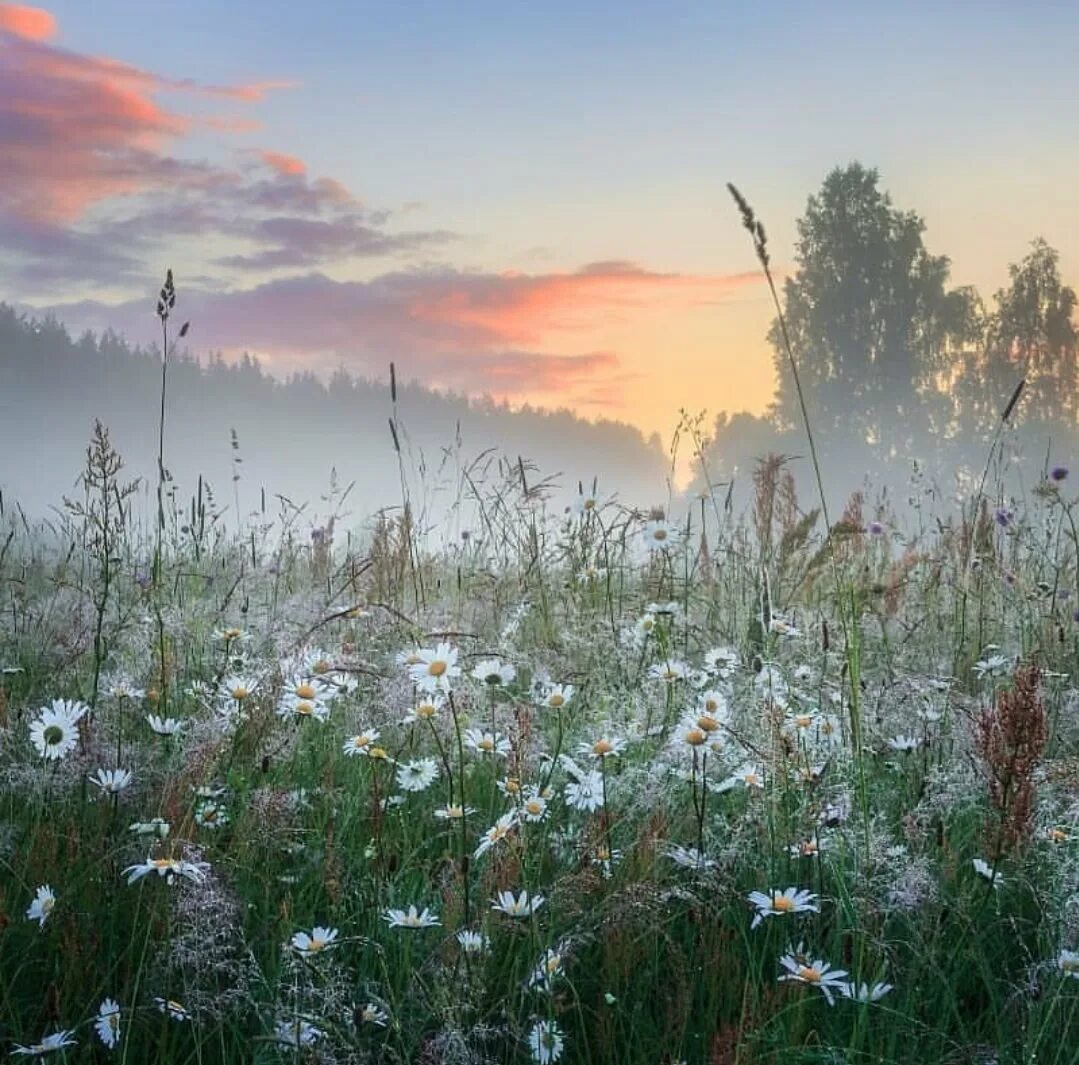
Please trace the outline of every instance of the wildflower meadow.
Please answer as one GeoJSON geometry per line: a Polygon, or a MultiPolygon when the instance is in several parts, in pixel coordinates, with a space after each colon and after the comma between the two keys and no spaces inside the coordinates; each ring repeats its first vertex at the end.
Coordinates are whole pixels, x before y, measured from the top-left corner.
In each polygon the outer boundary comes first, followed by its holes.
{"type": "MultiPolygon", "coordinates": [[[[157,485],[130,484],[105,426],[96,426],[77,491],[38,524],[5,499],[0,541],[0,1038],[11,1055],[84,1062],[690,1063],[918,1063],[1067,1065],[1079,1059],[1079,569],[1070,471],[1015,458],[1025,491],[1004,496],[1005,430],[984,478],[960,494],[913,477],[907,504],[859,491],[835,518],[798,494],[785,457],[763,457],[752,474],[752,505],[739,513],[720,487],[649,513],[620,504],[615,486],[556,482],[518,458],[456,467],[452,504],[436,520],[420,508],[404,445],[407,413],[393,407],[384,460],[401,462],[402,496],[354,526],[336,486],[318,523],[283,497],[245,515],[169,477],[164,359],[157,485]]],[[[158,306],[167,352],[175,294],[170,276],[158,306]]]]}

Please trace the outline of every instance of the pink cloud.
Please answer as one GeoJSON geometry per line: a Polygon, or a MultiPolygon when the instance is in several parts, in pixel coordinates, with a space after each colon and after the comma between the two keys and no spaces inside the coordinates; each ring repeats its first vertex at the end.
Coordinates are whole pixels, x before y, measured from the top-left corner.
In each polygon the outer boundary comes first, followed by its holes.
{"type": "Polygon", "coordinates": [[[56,23],[54,17],[48,12],[42,9],[27,6],[2,3],[0,7],[0,31],[29,40],[47,40],[56,34],[56,23]]]}
{"type": "Polygon", "coordinates": [[[135,194],[158,187],[184,185],[185,165],[168,158],[166,148],[191,130],[192,120],[158,103],[156,95],[169,90],[247,101],[259,100],[268,90],[287,83],[274,81],[220,87],[158,76],[110,58],[80,54],[48,43],[56,24],[47,11],[13,5],[0,5],[0,142],[0,208],[27,219],[69,223],[82,217],[90,206],[114,197],[135,194]]]}
{"type": "Polygon", "coordinates": [[[268,167],[283,175],[297,176],[306,174],[307,167],[303,160],[289,154],[266,150],[259,153],[260,158],[268,167]]]}

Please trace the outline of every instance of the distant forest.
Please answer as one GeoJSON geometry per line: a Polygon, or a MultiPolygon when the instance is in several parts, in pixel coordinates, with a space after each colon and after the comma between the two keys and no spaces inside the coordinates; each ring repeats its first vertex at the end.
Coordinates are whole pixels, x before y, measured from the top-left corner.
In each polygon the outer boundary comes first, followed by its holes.
{"type": "MultiPolygon", "coordinates": [[[[278,494],[307,507],[312,521],[327,519],[332,471],[339,491],[356,482],[344,508],[354,522],[401,503],[401,483],[389,421],[392,412],[388,365],[385,383],[356,379],[341,371],[325,384],[309,373],[276,380],[248,356],[230,364],[217,356],[202,362],[181,353],[168,364],[165,459],[180,505],[190,498],[201,475],[213,488],[216,510],[252,512],[268,499],[267,511],[277,513],[278,494]]],[[[39,515],[79,491],[76,486],[95,419],[106,425],[132,476],[144,478],[143,509],[149,514],[156,476],[161,375],[160,351],[135,348],[113,332],[73,339],[57,319],[34,320],[0,303],[0,486],[6,505],[39,515]]],[[[534,463],[536,480],[561,475],[552,505],[566,505],[577,492],[578,481],[592,482],[632,504],[646,506],[666,502],[668,464],[657,436],[647,441],[637,428],[610,421],[588,422],[565,410],[549,411],[439,393],[412,384],[397,386],[401,444],[413,499],[444,515],[459,491],[462,471],[474,462],[473,478],[499,476],[498,461],[534,463]]]]}
{"type": "MultiPolygon", "coordinates": [[[[1028,487],[1048,465],[1079,460],[1079,389],[1075,292],[1061,281],[1058,253],[1042,239],[1033,240],[1028,255],[1008,268],[1009,283],[986,303],[972,287],[951,288],[949,258],[929,253],[923,241],[925,225],[918,213],[897,209],[881,186],[878,172],[856,163],[830,172],[798,222],[794,266],[782,285],[781,300],[809,418],[816,436],[827,490],[837,504],[865,484],[870,496],[888,488],[901,507],[907,503],[911,477],[923,487],[934,481],[945,494],[979,481],[992,448],[994,459],[989,486],[997,486],[998,456],[1020,453],[1028,487]]],[[[796,457],[788,464],[806,504],[817,498],[794,378],[777,318],[770,331],[778,383],[773,403],[764,415],[722,413],[702,436],[707,476],[699,471],[694,489],[735,477],[745,487],[760,456],[771,453],[796,457]]]]}

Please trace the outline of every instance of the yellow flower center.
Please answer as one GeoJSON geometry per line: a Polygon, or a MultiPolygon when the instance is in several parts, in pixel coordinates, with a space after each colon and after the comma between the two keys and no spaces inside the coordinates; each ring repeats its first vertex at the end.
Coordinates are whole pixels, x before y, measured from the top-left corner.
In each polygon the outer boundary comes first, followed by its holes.
{"type": "Polygon", "coordinates": [[[47,896],[41,901],[41,909],[44,914],[47,915],[51,913],[55,905],[55,897],[47,896]]]}
{"type": "Polygon", "coordinates": [[[211,823],[217,820],[218,814],[216,809],[211,807],[203,810],[202,815],[202,821],[211,823]]]}
{"type": "Polygon", "coordinates": [[[526,802],[525,807],[526,810],[530,815],[537,816],[543,812],[544,808],[544,804],[539,799],[533,799],[526,802]]]}
{"type": "Polygon", "coordinates": [[[597,741],[593,746],[592,750],[594,755],[598,757],[604,756],[610,753],[614,750],[614,746],[609,740],[604,738],[597,741]]]}
{"type": "Polygon", "coordinates": [[[1066,973],[1079,972],[1079,958],[1066,958],[1060,964],[1060,968],[1066,973]]]}
{"type": "Polygon", "coordinates": [[[583,509],[587,510],[591,510],[595,508],[596,503],[594,499],[586,499],[583,504],[583,509]]]}
{"type": "Polygon", "coordinates": [[[360,734],[352,738],[352,745],[354,749],[362,749],[368,747],[372,741],[370,736],[366,734],[360,734]]]}
{"type": "Polygon", "coordinates": [[[311,937],[309,945],[308,952],[315,953],[321,951],[326,947],[327,941],[323,939],[315,937],[311,937]]]}
{"type": "Polygon", "coordinates": [[[249,691],[244,685],[237,685],[232,689],[231,694],[234,699],[241,702],[249,696],[249,691]]]}
{"type": "Polygon", "coordinates": [[[760,781],[759,775],[755,773],[749,773],[744,776],[744,781],[746,785],[759,785],[760,781]]]}
{"type": "Polygon", "coordinates": [[[165,869],[171,869],[176,867],[178,863],[174,859],[166,858],[161,858],[157,859],[154,859],[151,864],[158,870],[165,869]]]}
{"type": "Polygon", "coordinates": [[[229,628],[224,631],[223,636],[226,641],[232,641],[238,638],[242,635],[242,631],[238,628],[229,628]]]}
{"type": "Polygon", "coordinates": [[[507,778],[504,783],[505,791],[512,794],[519,792],[520,788],[520,782],[513,778],[507,778]]]}
{"type": "Polygon", "coordinates": [[[658,528],[654,530],[653,535],[655,540],[660,541],[666,540],[667,536],[667,531],[662,528],[658,528]]]}
{"type": "Polygon", "coordinates": [[[477,744],[478,749],[487,752],[494,750],[495,745],[493,739],[489,737],[483,737],[477,744]]]}
{"type": "Polygon", "coordinates": [[[168,1000],[166,1004],[168,1008],[174,1012],[181,1013],[186,1013],[185,1008],[178,1002],[174,1000],[168,1000]]]}
{"type": "Polygon", "coordinates": [[[370,748],[369,755],[371,758],[382,759],[386,759],[388,755],[387,751],[381,747],[376,746],[370,748]]]}
{"type": "Polygon", "coordinates": [[[295,688],[295,693],[296,697],[302,700],[310,701],[315,699],[317,694],[315,687],[309,683],[302,683],[295,688]]]}
{"type": "Polygon", "coordinates": [[[562,960],[560,954],[555,954],[548,957],[544,965],[544,967],[548,975],[553,975],[560,969],[562,960]]]}
{"type": "Polygon", "coordinates": [[[820,983],[822,976],[821,972],[817,967],[803,965],[799,967],[798,974],[799,978],[806,982],[815,984],[820,983]]]}
{"type": "Polygon", "coordinates": [[[700,728],[690,728],[685,734],[684,738],[686,743],[692,746],[699,746],[706,742],[706,734],[704,730],[700,728]]]}
{"type": "Polygon", "coordinates": [[[565,701],[564,696],[558,693],[553,693],[548,698],[548,707],[557,709],[564,705],[565,701]]]}
{"type": "Polygon", "coordinates": [[[803,729],[810,727],[813,720],[811,715],[805,714],[800,714],[795,716],[794,720],[795,724],[798,728],[803,729]]]}
{"type": "Polygon", "coordinates": [[[719,723],[716,718],[708,714],[702,714],[697,720],[697,727],[705,732],[713,732],[719,729],[719,723]]]}
{"type": "Polygon", "coordinates": [[[773,896],[771,910],[782,913],[789,912],[795,907],[792,899],[784,895],[773,896]]]}
{"type": "Polygon", "coordinates": [[[318,675],[326,674],[331,671],[332,667],[331,663],[326,658],[320,658],[312,665],[312,672],[318,675]]]}
{"type": "Polygon", "coordinates": [[[1048,835],[1050,840],[1057,843],[1065,842],[1069,839],[1065,831],[1059,828],[1050,828],[1048,835]]]}
{"type": "Polygon", "coordinates": [[[462,818],[464,815],[463,807],[459,805],[452,805],[447,807],[445,811],[447,818],[456,819],[462,818]]]}

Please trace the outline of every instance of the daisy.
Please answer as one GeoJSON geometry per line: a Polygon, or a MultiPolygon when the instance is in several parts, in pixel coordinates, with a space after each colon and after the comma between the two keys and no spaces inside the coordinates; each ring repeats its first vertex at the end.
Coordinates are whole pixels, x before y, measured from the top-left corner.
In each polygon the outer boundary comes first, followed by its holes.
{"type": "Polygon", "coordinates": [[[515,897],[511,891],[500,891],[492,904],[492,909],[514,918],[520,918],[531,916],[542,906],[545,900],[543,895],[536,895],[530,898],[527,890],[522,890],[519,896],[515,897]]]}
{"type": "Polygon", "coordinates": [[[771,633],[778,635],[782,637],[795,638],[801,636],[801,631],[796,627],[792,621],[778,616],[770,618],[769,625],[769,629],[771,633]]]}
{"type": "Polygon", "coordinates": [[[715,689],[709,689],[699,695],[697,712],[699,725],[707,731],[715,731],[729,720],[730,712],[727,697],[723,692],[715,689]]]}
{"type": "Polygon", "coordinates": [[[622,752],[626,745],[626,741],[620,738],[603,736],[592,742],[583,742],[579,744],[577,750],[580,755],[593,757],[599,760],[619,756],[622,752]]]}
{"type": "Polygon", "coordinates": [[[833,989],[840,990],[845,984],[846,970],[833,970],[829,964],[821,960],[810,960],[808,956],[803,954],[800,946],[795,951],[780,958],[780,964],[787,971],[779,977],[779,981],[792,981],[818,987],[825,997],[829,1005],[834,1005],[833,989]]]}
{"type": "Polygon", "coordinates": [[[648,673],[649,678],[667,683],[673,683],[687,680],[691,671],[685,662],[672,659],[651,666],[648,673]]]}
{"type": "Polygon", "coordinates": [[[908,753],[916,750],[922,746],[922,740],[916,737],[905,735],[897,735],[887,741],[888,747],[895,752],[908,753]]]}
{"type": "Polygon", "coordinates": [[[462,949],[467,954],[478,954],[483,953],[489,949],[489,938],[483,933],[466,929],[462,929],[456,933],[456,938],[462,949]]]}
{"type": "Polygon", "coordinates": [[[226,699],[234,701],[237,705],[242,705],[252,697],[257,687],[257,681],[249,677],[238,675],[230,675],[223,680],[219,689],[221,696],[226,699]]]}
{"type": "Polygon", "coordinates": [[[667,550],[678,546],[679,530],[667,521],[657,519],[647,523],[642,531],[642,536],[647,547],[651,550],[667,550]]]}
{"type": "Polygon", "coordinates": [[[386,1010],[381,1008],[372,1002],[368,1002],[356,1012],[358,1022],[374,1025],[378,1027],[387,1027],[389,1020],[389,1016],[386,1010]]]}
{"type": "Polygon", "coordinates": [[[145,696],[145,690],[136,686],[128,676],[118,675],[107,680],[103,687],[103,691],[108,697],[118,700],[126,699],[135,700],[142,700],[145,696]]]}
{"type": "Polygon", "coordinates": [[[505,757],[509,755],[512,749],[510,742],[507,738],[496,733],[486,732],[472,727],[464,731],[464,741],[467,746],[481,754],[505,757]]]}
{"type": "Polygon", "coordinates": [[[529,823],[538,823],[543,821],[548,811],[548,800],[535,789],[523,799],[519,812],[521,819],[529,823]]]}
{"type": "Polygon", "coordinates": [[[16,1044],[11,1056],[43,1056],[68,1046],[76,1045],[77,1041],[72,1038],[74,1030],[63,1030],[43,1038],[41,1042],[27,1046],[16,1044]]]}
{"type": "Polygon", "coordinates": [[[539,1020],[533,1026],[528,1037],[529,1046],[534,1060],[540,1065],[548,1065],[557,1061],[561,1058],[564,1047],[564,1041],[563,1034],[555,1022],[551,1020],[539,1020]]]}
{"type": "Polygon", "coordinates": [[[198,884],[205,880],[209,867],[208,863],[201,862],[195,863],[172,858],[161,858],[155,859],[148,857],[145,863],[132,865],[122,871],[129,886],[148,875],[156,872],[158,876],[166,879],[167,884],[172,885],[177,876],[198,884]]]}
{"type": "Polygon", "coordinates": [[[550,991],[554,979],[563,973],[563,956],[559,950],[548,948],[535,968],[528,981],[528,987],[539,987],[545,991],[550,991]]]}
{"type": "Polygon", "coordinates": [[[413,666],[418,664],[422,661],[420,648],[416,647],[414,648],[400,651],[396,654],[395,659],[396,664],[407,670],[413,666]]]}
{"type": "Polygon", "coordinates": [[[791,857],[799,858],[816,857],[825,849],[825,844],[823,839],[811,838],[801,842],[789,845],[789,853],[791,857]]]}
{"type": "Polygon", "coordinates": [[[978,875],[991,882],[994,888],[999,888],[1004,882],[1004,877],[999,871],[995,871],[987,862],[980,858],[973,858],[972,864],[978,875]]]}
{"type": "Polygon", "coordinates": [[[179,734],[183,728],[183,723],[176,719],[170,717],[166,718],[151,714],[147,716],[147,721],[152,731],[157,734],[163,736],[173,736],[179,734]]]}
{"type": "Polygon", "coordinates": [[[410,724],[427,721],[433,721],[440,713],[444,705],[443,699],[437,693],[424,696],[421,696],[415,707],[410,710],[403,720],[402,724],[410,724]]]}
{"type": "Polygon", "coordinates": [[[499,817],[497,821],[484,833],[474,853],[474,858],[478,859],[494,846],[504,841],[516,826],[517,822],[517,814],[514,810],[499,817]]]}
{"type": "Polygon", "coordinates": [[[501,687],[511,684],[516,676],[516,669],[511,663],[503,663],[497,659],[487,659],[478,663],[472,673],[473,678],[482,684],[491,687],[501,687]]]}
{"type": "Polygon", "coordinates": [[[575,780],[566,783],[564,790],[564,796],[568,805],[577,810],[587,812],[595,811],[603,805],[603,776],[597,769],[587,772],[578,774],[575,780]]]}
{"type": "Polygon", "coordinates": [[[773,891],[768,894],[757,891],[751,892],[748,896],[748,901],[756,907],[757,911],[750,928],[755,929],[765,918],[789,913],[820,912],[815,902],[817,896],[807,890],[800,890],[795,887],[791,887],[781,892],[773,891]]]}
{"type": "Polygon", "coordinates": [[[246,642],[252,637],[240,627],[225,627],[215,630],[212,634],[212,640],[216,642],[222,642],[228,645],[246,642]]]}
{"type": "Polygon", "coordinates": [[[450,681],[460,675],[461,671],[457,664],[458,652],[456,648],[447,643],[439,643],[435,649],[422,649],[418,651],[419,661],[409,666],[409,675],[415,685],[423,691],[432,692],[437,691],[446,692],[450,691],[450,681]]]}
{"type": "Polygon", "coordinates": [[[668,846],[666,855],[679,866],[701,872],[708,871],[716,867],[716,861],[709,858],[693,847],[685,847],[675,844],[668,846]]]}
{"type": "Polygon", "coordinates": [[[153,835],[159,838],[166,838],[171,830],[171,826],[169,822],[161,818],[155,818],[146,822],[134,822],[129,827],[129,831],[139,835],[153,835]]]}
{"type": "Polygon", "coordinates": [[[293,1048],[297,1048],[314,1045],[326,1033],[304,1020],[280,1020],[276,1022],[274,1030],[274,1037],[277,1044],[293,1048]]]}
{"type": "Polygon", "coordinates": [[[56,901],[56,895],[48,884],[36,888],[35,898],[26,911],[26,919],[31,920],[37,920],[41,929],[55,907],[56,901]]]}
{"type": "Polygon", "coordinates": [[[202,827],[210,829],[218,829],[228,824],[229,820],[228,814],[221,805],[213,801],[206,801],[199,804],[196,808],[194,816],[197,824],[202,827]]]}
{"type": "Polygon", "coordinates": [[[729,679],[735,672],[739,664],[739,657],[737,651],[729,647],[719,647],[708,651],[704,657],[704,665],[706,672],[723,680],[729,679]]]}
{"type": "Polygon", "coordinates": [[[554,684],[547,687],[540,697],[540,707],[553,710],[559,710],[565,707],[572,699],[574,692],[573,685],[554,684]]]}
{"type": "Polygon", "coordinates": [[[878,1001],[894,989],[892,985],[882,982],[878,982],[871,985],[864,983],[859,984],[847,983],[839,987],[840,993],[845,997],[863,1003],[869,1003],[878,1001]]]}
{"type": "Polygon", "coordinates": [[[109,1049],[113,1049],[121,1039],[120,1020],[120,1006],[110,998],[106,998],[101,1002],[95,1022],[95,1030],[102,1043],[109,1049]]]}
{"type": "Polygon", "coordinates": [[[1079,952],[1062,949],[1059,954],[1056,963],[1057,967],[1066,977],[1070,977],[1074,979],[1079,979],[1079,952]]]}
{"type": "Polygon", "coordinates": [[[980,680],[988,676],[994,677],[1006,674],[1011,663],[1007,657],[996,652],[975,663],[973,670],[980,680]]]}
{"type": "Polygon", "coordinates": [[[295,933],[290,940],[291,947],[303,957],[312,957],[332,947],[339,933],[337,929],[315,926],[309,934],[303,931],[295,933]]]}
{"type": "Polygon", "coordinates": [[[277,715],[283,717],[295,717],[301,719],[316,719],[324,722],[331,712],[325,698],[326,689],[323,684],[311,680],[294,678],[284,689],[277,706],[277,715]]]}
{"type": "Polygon", "coordinates": [[[99,769],[95,777],[90,777],[90,782],[95,785],[101,790],[102,794],[117,795],[124,790],[132,783],[133,777],[130,771],[123,769],[107,770],[99,769]]]}
{"type": "Polygon", "coordinates": [[[170,1019],[180,1022],[186,1021],[191,1019],[191,1015],[187,1009],[179,1002],[175,1000],[168,1000],[155,996],[154,1001],[160,1012],[167,1015],[170,1019]]]}
{"type": "Polygon", "coordinates": [[[383,913],[383,918],[391,928],[405,928],[414,930],[438,926],[441,924],[439,917],[426,907],[420,912],[414,904],[409,906],[409,910],[387,908],[383,913]]]}
{"type": "Polygon", "coordinates": [[[434,758],[427,757],[405,763],[398,766],[396,776],[397,783],[402,790],[410,792],[421,792],[427,789],[439,776],[438,765],[434,758]]]}
{"type": "Polygon", "coordinates": [[[30,739],[44,760],[61,760],[76,747],[78,740],[77,724],[88,711],[86,705],[79,702],[63,700],[53,700],[51,706],[41,708],[39,715],[30,725],[30,739]]]}
{"type": "Polygon", "coordinates": [[[644,644],[651,635],[653,634],[657,624],[656,616],[652,613],[646,613],[635,623],[632,634],[634,641],[638,644],[644,644]]]}
{"type": "Polygon", "coordinates": [[[599,499],[596,491],[588,492],[581,486],[577,497],[572,506],[573,513],[579,516],[587,516],[596,510],[599,506],[599,499]]]}
{"type": "Polygon", "coordinates": [[[363,754],[367,754],[380,735],[379,730],[372,730],[349,737],[342,746],[343,753],[349,757],[353,757],[363,754]]]}
{"type": "Polygon", "coordinates": [[[457,804],[447,806],[438,808],[434,811],[434,816],[440,820],[461,820],[477,812],[473,807],[457,804]]]}

